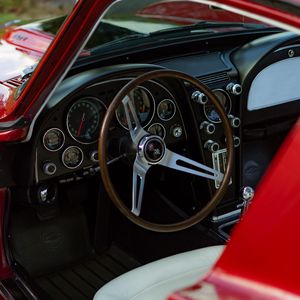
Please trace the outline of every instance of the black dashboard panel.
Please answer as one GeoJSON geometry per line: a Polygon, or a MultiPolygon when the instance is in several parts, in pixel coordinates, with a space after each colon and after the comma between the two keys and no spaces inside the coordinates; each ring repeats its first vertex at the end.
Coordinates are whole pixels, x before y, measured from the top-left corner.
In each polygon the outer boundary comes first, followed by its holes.
{"type": "MultiPolygon", "coordinates": [[[[254,124],[261,119],[254,117],[248,118],[245,110],[247,99],[247,91],[251,82],[251,75],[257,69],[270,62],[267,58],[278,59],[279,51],[274,55],[273,51],[295,41],[295,35],[286,33],[271,35],[266,31],[266,36],[249,43],[253,38],[262,36],[261,32],[247,36],[237,36],[232,45],[224,44],[223,38],[206,41],[195,41],[192,52],[186,53],[184,47],[172,53],[167,51],[169,46],[162,47],[161,57],[153,57],[151,50],[140,50],[139,54],[120,57],[115,61],[131,61],[127,64],[103,66],[97,69],[86,63],[88,59],[80,66],[76,65],[55,92],[35,124],[31,141],[22,145],[31,158],[27,161],[17,160],[17,165],[22,164],[24,170],[29,170],[32,175],[15,179],[30,186],[53,182],[64,183],[92,176],[99,171],[97,159],[97,141],[90,143],[83,143],[73,138],[68,130],[67,119],[68,111],[82,99],[97,99],[104,107],[108,107],[114,96],[130,79],[149,71],[166,68],[183,72],[198,78],[220,97],[220,102],[224,101],[232,127],[236,145],[235,152],[235,166],[232,178],[232,182],[224,199],[225,202],[238,200],[245,160],[242,154],[247,143],[262,138],[255,135],[255,131],[245,128],[249,119],[254,124]],[[43,142],[43,137],[51,128],[58,129],[64,137],[63,145],[54,151],[47,150],[43,142]],[[66,167],[62,160],[63,155],[67,155],[68,159],[77,158],[81,163],[74,167],[66,167]],[[49,175],[45,171],[45,163],[55,163],[56,171],[49,175]],[[241,95],[233,91],[231,86],[242,84],[243,91],[241,95]],[[142,60],[152,64],[139,64],[142,60]],[[201,43],[201,51],[195,51],[201,43]]],[[[198,103],[193,95],[198,91],[189,83],[165,79],[159,81],[146,83],[137,94],[149,94],[144,113],[150,112],[145,118],[145,129],[164,136],[166,144],[184,154],[188,147],[196,153],[194,158],[212,167],[222,169],[226,160],[226,142],[223,131],[222,123],[218,122],[214,109],[207,103],[198,103]],[[158,111],[159,105],[164,108],[162,113],[158,111]],[[172,112],[165,114],[164,109],[168,109],[172,112]],[[187,144],[187,140],[192,140],[191,145],[187,144]],[[193,144],[198,146],[193,149],[193,144]],[[176,137],[179,131],[180,137],[176,137]],[[153,99],[153,104],[149,104],[153,99]]],[[[112,139],[107,145],[111,150],[108,160],[117,158],[126,147],[128,132],[123,124],[121,111],[121,116],[116,117],[112,126],[116,142],[112,139]],[[122,136],[122,145],[118,142],[122,136]]],[[[84,117],[82,111],[78,115],[73,127],[73,135],[81,131],[80,122],[84,117]]],[[[209,181],[211,195],[218,186],[217,182],[209,181]]],[[[251,143],[251,149],[255,149],[256,142],[251,143]]],[[[272,108],[268,115],[272,115],[276,108],[272,108]]],[[[97,130],[100,125],[95,117],[97,130]]],[[[271,153],[276,148],[270,145],[271,153]]],[[[272,128],[272,122],[268,128],[272,128]]],[[[262,154],[262,160],[266,160],[262,154]]]]}
{"type": "Polygon", "coordinates": [[[222,57],[222,53],[218,52],[214,52],[200,55],[193,55],[176,58],[155,62],[158,64],[166,68],[177,70],[185,73],[195,77],[199,77],[207,75],[213,73],[228,71],[232,68],[224,61],[222,57]]]}
{"type": "MultiPolygon", "coordinates": [[[[106,108],[120,89],[130,80],[131,74],[128,73],[129,78],[119,78],[102,81],[93,84],[79,91],[73,96],[68,97],[54,107],[43,122],[37,134],[36,173],[35,178],[37,183],[46,180],[59,177],[60,182],[68,181],[70,177],[86,175],[98,169],[97,146],[98,148],[97,140],[92,139],[88,142],[81,133],[86,130],[86,137],[89,137],[91,131],[96,131],[98,137],[101,124],[106,108]],[[64,143],[55,151],[45,145],[45,134],[51,133],[51,128],[54,132],[59,130],[64,137],[64,143]],[[74,118],[74,133],[70,129],[70,115],[71,113],[78,117],[77,122],[74,118]],[[91,110],[95,112],[93,117],[85,122],[83,122],[87,115],[91,110]],[[98,114],[92,101],[100,104],[98,114]],[[52,167],[49,171],[49,163],[52,167]],[[78,172],[81,174],[73,175],[78,172]]],[[[161,134],[167,145],[179,142],[186,139],[186,133],[180,110],[177,104],[176,94],[175,96],[163,84],[153,81],[149,81],[138,87],[134,91],[133,95],[134,101],[143,126],[146,130],[156,134],[161,134]]],[[[115,119],[111,126],[111,136],[129,135],[127,127],[123,122],[127,120],[122,115],[122,106],[116,113],[115,119]]],[[[118,158],[113,156],[110,160],[118,158]]],[[[117,156],[123,154],[117,152],[117,156]]]]}

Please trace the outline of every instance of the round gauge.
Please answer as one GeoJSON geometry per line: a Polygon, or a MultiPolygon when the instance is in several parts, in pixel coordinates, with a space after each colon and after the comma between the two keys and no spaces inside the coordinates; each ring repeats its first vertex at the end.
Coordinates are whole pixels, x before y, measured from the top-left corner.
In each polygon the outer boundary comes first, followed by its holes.
{"type": "Polygon", "coordinates": [[[165,128],[159,123],[155,123],[153,124],[148,128],[148,132],[154,135],[156,135],[162,138],[163,139],[165,138],[166,132],[165,128]]]}
{"type": "Polygon", "coordinates": [[[106,110],[105,106],[99,99],[91,97],[87,97],[79,100],[74,103],[70,108],[67,115],[67,128],[72,138],[78,142],[85,144],[89,144],[95,142],[97,139],[99,134],[100,126],[106,110]]]}
{"type": "Polygon", "coordinates": [[[157,111],[158,116],[161,120],[166,121],[167,121],[173,118],[176,112],[176,107],[175,103],[171,100],[170,99],[166,99],[162,101],[161,101],[158,106],[157,111]]]}
{"type": "Polygon", "coordinates": [[[60,150],[63,146],[65,141],[65,137],[63,132],[60,129],[56,128],[52,128],[48,130],[47,130],[44,135],[43,138],[43,144],[45,148],[49,151],[56,151],[60,150]]]}
{"type": "MultiPolygon", "coordinates": [[[[217,98],[224,109],[227,115],[230,113],[231,109],[231,100],[229,96],[224,90],[221,90],[217,89],[219,90],[214,90],[213,92],[217,98]]],[[[221,121],[220,117],[216,110],[215,111],[215,107],[211,101],[208,101],[204,106],[204,113],[208,120],[214,123],[220,123],[221,121]]]]}
{"type": "MultiPolygon", "coordinates": [[[[128,95],[130,99],[134,104],[137,115],[142,127],[144,127],[148,125],[152,118],[154,113],[154,99],[151,93],[146,88],[142,87],[138,87],[134,89],[128,95]]],[[[124,108],[123,104],[121,104],[116,111],[116,117],[121,126],[125,128],[126,129],[128,129],[128,125],[124,108]]]]}
{"type": "Polygon", "coordinates": [[[83,154],[82,150],[78,147],[74,146],[70,146],[72,147],[69,147],[63,152],[62,157],[62,161],[65,167],[69,168],[70,169],[74,169],[81,165],[81,164],[83,160],[83,154]]]}

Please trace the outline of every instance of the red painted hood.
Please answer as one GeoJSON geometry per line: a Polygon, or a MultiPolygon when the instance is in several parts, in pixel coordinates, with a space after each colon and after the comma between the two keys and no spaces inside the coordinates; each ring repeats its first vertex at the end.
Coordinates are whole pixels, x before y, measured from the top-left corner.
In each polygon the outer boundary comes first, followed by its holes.
{"type": "Polygon", "coordinates": [[[27,26],[13,27],[7,28],[5,34],[1,37],[0,44],[0,63],[1,67],[0,76],[0,82],[2,82],[15,77],[21,75],[23,70],[37,63],[45,52],[52,41],[54,37],[53,35],[40,31],[31,28],[27,26]]]}
{"type": "Polygon", "coordinates": [[[27,53],[24,51],[2,41],[1,40],[0,49],[0,63],[1,67],[0,76],[0,82],[3,82],[15,77],[22,75],[22,71],[27,68],[33,65],[39,61],[40,57],[27,53]]]}

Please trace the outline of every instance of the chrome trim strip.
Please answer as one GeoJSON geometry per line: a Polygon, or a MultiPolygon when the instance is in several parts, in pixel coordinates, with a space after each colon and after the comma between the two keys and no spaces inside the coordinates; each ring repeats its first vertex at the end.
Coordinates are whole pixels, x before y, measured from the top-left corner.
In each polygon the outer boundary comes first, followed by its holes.
{"type": "Polygon", "coordinates": [[[230,218],[236,217],[240,217],[242,209],[241,211],[241,209],[237,209],[235,210],[222,215],[217,216],[213,216],[212,218],[212,222],[214,223],[218,223],[230,218]]]}

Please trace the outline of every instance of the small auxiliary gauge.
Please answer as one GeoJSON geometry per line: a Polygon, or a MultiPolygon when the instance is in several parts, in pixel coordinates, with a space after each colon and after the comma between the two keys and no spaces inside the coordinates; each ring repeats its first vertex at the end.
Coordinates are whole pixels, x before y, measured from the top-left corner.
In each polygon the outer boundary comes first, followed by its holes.
{"type": "Polygon", "coordinates": [[[164,121],[166,121],[171,120],[174,116],[176,112],[176,107],[175,103],[171,100],[169,99],[165,99],[159,103],[157,110],[157,114],[160,119],[164,121]]]}
{"type": "Polygon", "coordinates": [[[63,152],[62,157],[62,162],[64,165],[66,167],[70,169],[74,169],[81,165],[81,164],[83,160],[83,154],[82,150],[78,147],[74,146],[70,146],[72,147],[69,147],[63,152]]]}
{"type": "Polygon", "coordinates": [[[43,138],[43,144],[45,148],[49,151],[56,151],[60,150],[63,146],[65,141],[65,137],[63,132],[60,129],[56,128],[52,128],[48,130],[47,130],[44,135],[43,138]]]}
{"type": "Polygon", "coordinates": [[[155,123],[153,124],[148,128],[148,132],[154,135],[156,135],[162,138],[163,139],[164,139],[166,135],[166,131],[164,127],[164,126],[159,123],[155,123]]]}

